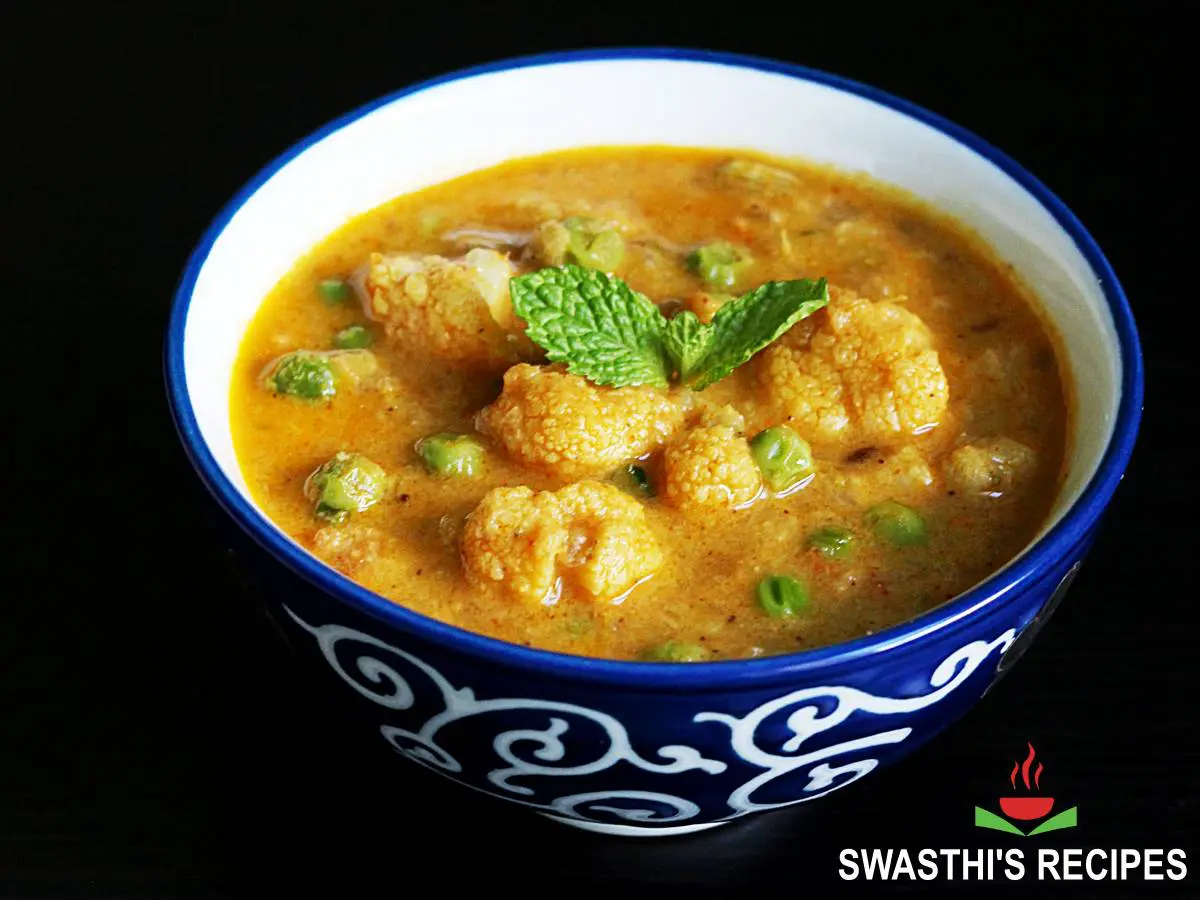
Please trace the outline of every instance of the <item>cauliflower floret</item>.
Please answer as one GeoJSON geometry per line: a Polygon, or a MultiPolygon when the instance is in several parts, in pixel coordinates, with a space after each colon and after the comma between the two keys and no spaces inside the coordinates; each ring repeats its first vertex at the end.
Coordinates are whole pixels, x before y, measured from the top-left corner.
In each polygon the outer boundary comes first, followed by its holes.
{"type": "Polygon", "coordinates": [[[922,433],[936,426],[946,410],[949,388],[928,328],[912,313],[890,302],[873,303],[845,290],[832,289],[829,307],[794,326],[784,338],[763,353],[758,375],[778,413],[816,440],[850,439],[858,443],[886,443],[902,436],[922,433]]]}
{"type": "Polygon", "coordinates": [[[648,525],[643,508],[637,501],[615,486],[596,482],[580,482],[560,489],[556,495],[562,506],[568,525],[569,535],[565,562],[572,578],[584,591],[597,598],[614,598],[622,596],[636,584],[653,574],[662,565],[662,553],[648,525]]]}
{"type": "Polygon", "coordinates": [[[497,488],[490,491],[466,520],[461,543],[462,558],[468,575],[476,582],[501,584],[514,595],[539,602],[553,602],[557,597],[558,560],[565,552],[568,534],[562,508],[553,494],[522,487],[497,488]]]}
{"type": "Polygon", "coordinates": [[[752,502],[760,495],[762,488],[761,476],[747,442],[737,429],[727,424],[693,429],[680,440],[667,447],[663,459],[665,480],[664,497],[669,504],[682,508],[695,507],[740,508],[752,502]]]}
{"type": "Polygon", "coordinates": [[[733,405],[717,403],[709,400],[702,394],[693,393],[688,398],[690,419],[689,424],[693,426],[703,427],[726,426],[731,428],[740,435],[746,431],[746,420],[744,415],[733,405]]]}
{"type": "Polygon", "coordinates": [[[864,456],[831,476],[836,484],[846,492],[854,503],[865,507],[889,499],[916,501],[934,485],[935,474],[921,453],[912,445],[906,445],[897,451],[888,455],[873,453],[864,456]]]}
{"type": "Polygon", "coordinates": [[[556,366],[542,367],[520,364],[505,372],[503,389],[496,402],[479,413],[479,428],[493,437],[512,458],[562,478],[576,478],[608,471],[627,460],[654,450],[666,441],[682,422],[682,410],[665,393],[648,386],[614,388],[597,386],[556,366]]]}
{"type": "Polygon", "coordinates": [[[329,564],[348,575],[376,561],[380,555],[382,542],[380,532],[371,526],[350,523],[339,525],[328,525],[316,530],[313,539],[313,551],[329,564]]]}
{"type": "Polygon", "coordinates": [[[617,602],[662,565],[663,556],[639,503],[612,485],[586,481],[567,486],[556,492],[536,492],[527,487],[492,489],[467,518],[460,547],[467,576],[477,584],[498,588],[524,603],[556,604],[564,581],[599,601],[617,602]]]}
{"type": "Polygon", "coordinates": [[[505,255],[493,250],[477,248],[454,260],[435,255],[407,254],[390,255],[372,253],[363,284],[371,316],[383,322],[388,337],[412,342],[457,362],[492,367],[530,356],[533,350],[511,305],[508,284],[515,270],[505,255]]]}
{"type": "Polygon", "coordinates": [[[1020,485],[1031,475],[1036,465],[1037,453],[1027,446],[1010,438],[1000,437],[973,442],[958,448],[948,457],[943,471],[950,487],[958,493],[994,498],[1001,497],[1020,485]]]}

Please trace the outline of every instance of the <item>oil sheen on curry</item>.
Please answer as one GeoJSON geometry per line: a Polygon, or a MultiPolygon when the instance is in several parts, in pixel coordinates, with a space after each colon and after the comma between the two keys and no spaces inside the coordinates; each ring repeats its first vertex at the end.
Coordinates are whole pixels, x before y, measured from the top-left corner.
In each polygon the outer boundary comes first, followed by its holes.
{"type": "Polygon", "coordinates": [[[233,438],[249,491],[271,520],[329,565],[397,604],[468,630],[528,646],[607,658],[700,661],[787,653],[869,634],[937,606],[1001,568],[1039,532],[1063,476],[1067,401],[1052,334],[1013,271],[963,228],[903,193],[858,175],[740,152],[663,148],[596,148],[517,160],[402,197],[350,221],[298,262],[265,300],[241,347],[232,388],[233,438]]]}

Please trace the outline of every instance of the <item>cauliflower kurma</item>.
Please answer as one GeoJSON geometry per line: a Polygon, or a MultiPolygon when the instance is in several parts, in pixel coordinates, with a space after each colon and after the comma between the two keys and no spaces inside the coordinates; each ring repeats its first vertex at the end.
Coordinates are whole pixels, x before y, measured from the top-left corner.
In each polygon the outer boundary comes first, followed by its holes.
{"type": "Polygon", "coordinates": [[[518,160],[409,194],[352,220],[300,260],[266,300],[241,345],[231,393],[232,438],[246,487],[263,513],[302,546],[379,596],[451,625],[519,645],[590,657],[693,663],[783,654],[852,639],[912,618],[987,578],[1036,536],[1058,493],[1070,417],[1054,343],[1012,270],[954,222],[870,178],[748,153],[660,147],[578,149],[518,160]],[[662,386],[598,387],[597,379],[662,386]]]}

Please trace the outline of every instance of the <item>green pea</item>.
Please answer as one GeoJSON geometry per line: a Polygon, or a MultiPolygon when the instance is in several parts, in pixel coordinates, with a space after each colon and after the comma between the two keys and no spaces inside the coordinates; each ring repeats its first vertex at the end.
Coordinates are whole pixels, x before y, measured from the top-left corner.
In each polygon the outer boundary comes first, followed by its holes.
{"type": "Polygon", "coordinates": [[[484,459],[484,448],[476,439],[468,435],[445,432],[423,438],[417,443],[416,450],[423,460],[431,473],[443,476],[459,476],[472,477],[482,470],[484,459]]]}
{"type": "Polygon", "coordinates": [[[549,266],[560,266],[567,262],[566,256],[570,246],[570,233],[560,221],[547,221],[539,225],[534,230],[531,246],[535,256],[542,265],[549,266]]]}
{"type": "Polygon", "coordinates": [[[432,238],[440,227],[445,217],[444,211],[436,210],[426,210],[421,212],[418,218],[418,229],[421,236],[427,238],[432,238]]]}
{"type": "Polygon", "coordinates": [[[641,465],[630,464],[619,467],[613,474],[613,482],[629,493],[639,497],[653,497],[656,493],[646,471],[641,465]]]}
{"type": "Polygon", "coordinates": [[[387,475],[383,468],[361,454],[341,451],[313,472],[305,482],[304,491],[306,496],[315,503],[314,511],[317,516],[335,522],[343,521],[351,512],[363,512],[378,502],[386,492],[388,481],[387,475]]]}
{"type": "Polygon", "coordinates": [[[801,582],[789,576],[776,575],[767,577],[760,582],[757,588],[757,599],[763,610],[772,618],[789,617],[804,610],[809,605],[809,593],[807,587],[801,582]]]}
{"type": "Polygon", "coordinates": [[[670,662],[691,662],[702,661],[708,658],[708,651],[703,647],[697,644],[669,640],[661,644],[646,649],[642,654],[642,658],[647,661],[670,662]]]}
{"type": "Polygon", "coordinates": [[[927,526],[921,515],[914,510],[894,500],[888,500],[874,506],[866,512],[866,520],[876,535],[898,547],[922,546],[928,543],[929,537],[927,526]]]}
{"type": "Polygon", "coordinates": [[[810,535],[808,541],[809,548],[817,551],[830,558],[844,559],[850,556],[853,547],[854,537],[852,533],[846,529],[834,526],[829,526],[817,530],[810,535]]]}
{"type": "Polygon", "coordinates": [[[307,400],[315,400],[335,396],[337,389],[337,380],[329,359],[322,354],[309,351],[296,351],[280,357],[270,366],[265,380],[270,388],[278,394],[284,394],[307,400]]]}
{"type": "Polygon", "coordinates": [[[318,295],[327,306],[334,306],[343,304],[351,298],[354,292],[348,283],[340,279],[325,279],[318,283],[317,288],[318,295]]]}
{"type": "Polygon", "coordinates": [[[373,332],[364,325],[355,324],[341,330],[334,337],[334,346],[340,349],[362,349],[372,346],[375,338],[373,332]]]}
{"type": "Polygon", "coordinates": [[[813,473],[814,469],[811,449],[808,443],[787,425],[768,427],[749,441],[752,455],[769,487],[779,493],[795,486],[813,473]]]}
{"type": "Polygon", "coordinates": [[[567,262],[608,272],[613,271],[622,261],[625,250],[625,242],[619,232],[613,229],[606,229],[592,220],[579,217],[571,217],[563,222],[569,236],[564,258],[567,262]]]}
{"type": "Polygon", "coordinates": [[[745,268],[749,266],[753,261],[748,252],[721,240],[696,249],[687,258],[687,266],[711,288],[730,288],[734,286],[745,268]]]}

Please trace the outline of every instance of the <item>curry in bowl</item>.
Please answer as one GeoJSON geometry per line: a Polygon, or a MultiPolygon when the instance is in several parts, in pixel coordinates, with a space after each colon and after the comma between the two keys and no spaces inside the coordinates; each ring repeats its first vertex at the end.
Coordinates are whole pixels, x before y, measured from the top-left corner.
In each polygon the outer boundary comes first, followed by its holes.
{"type": "Polygon", "coordinates": [[[232,384],[233,437],[244,478],[259,506],[280,528],[344,574],[396,603],[463,628],[524,645],[589,656],[682,661],[721,660],[791,652],[857,637],[914,617],[969,588],[1017,555],[1041,529],[1061,482],[1068,409],[1052,332],[1014,272],[960,225],[900,192],[862,176],[752,154],[668,148],[596,148],[518,160],[401,197],[350,221],[297,263],[266,299],[243,342],[232,384]]]}

